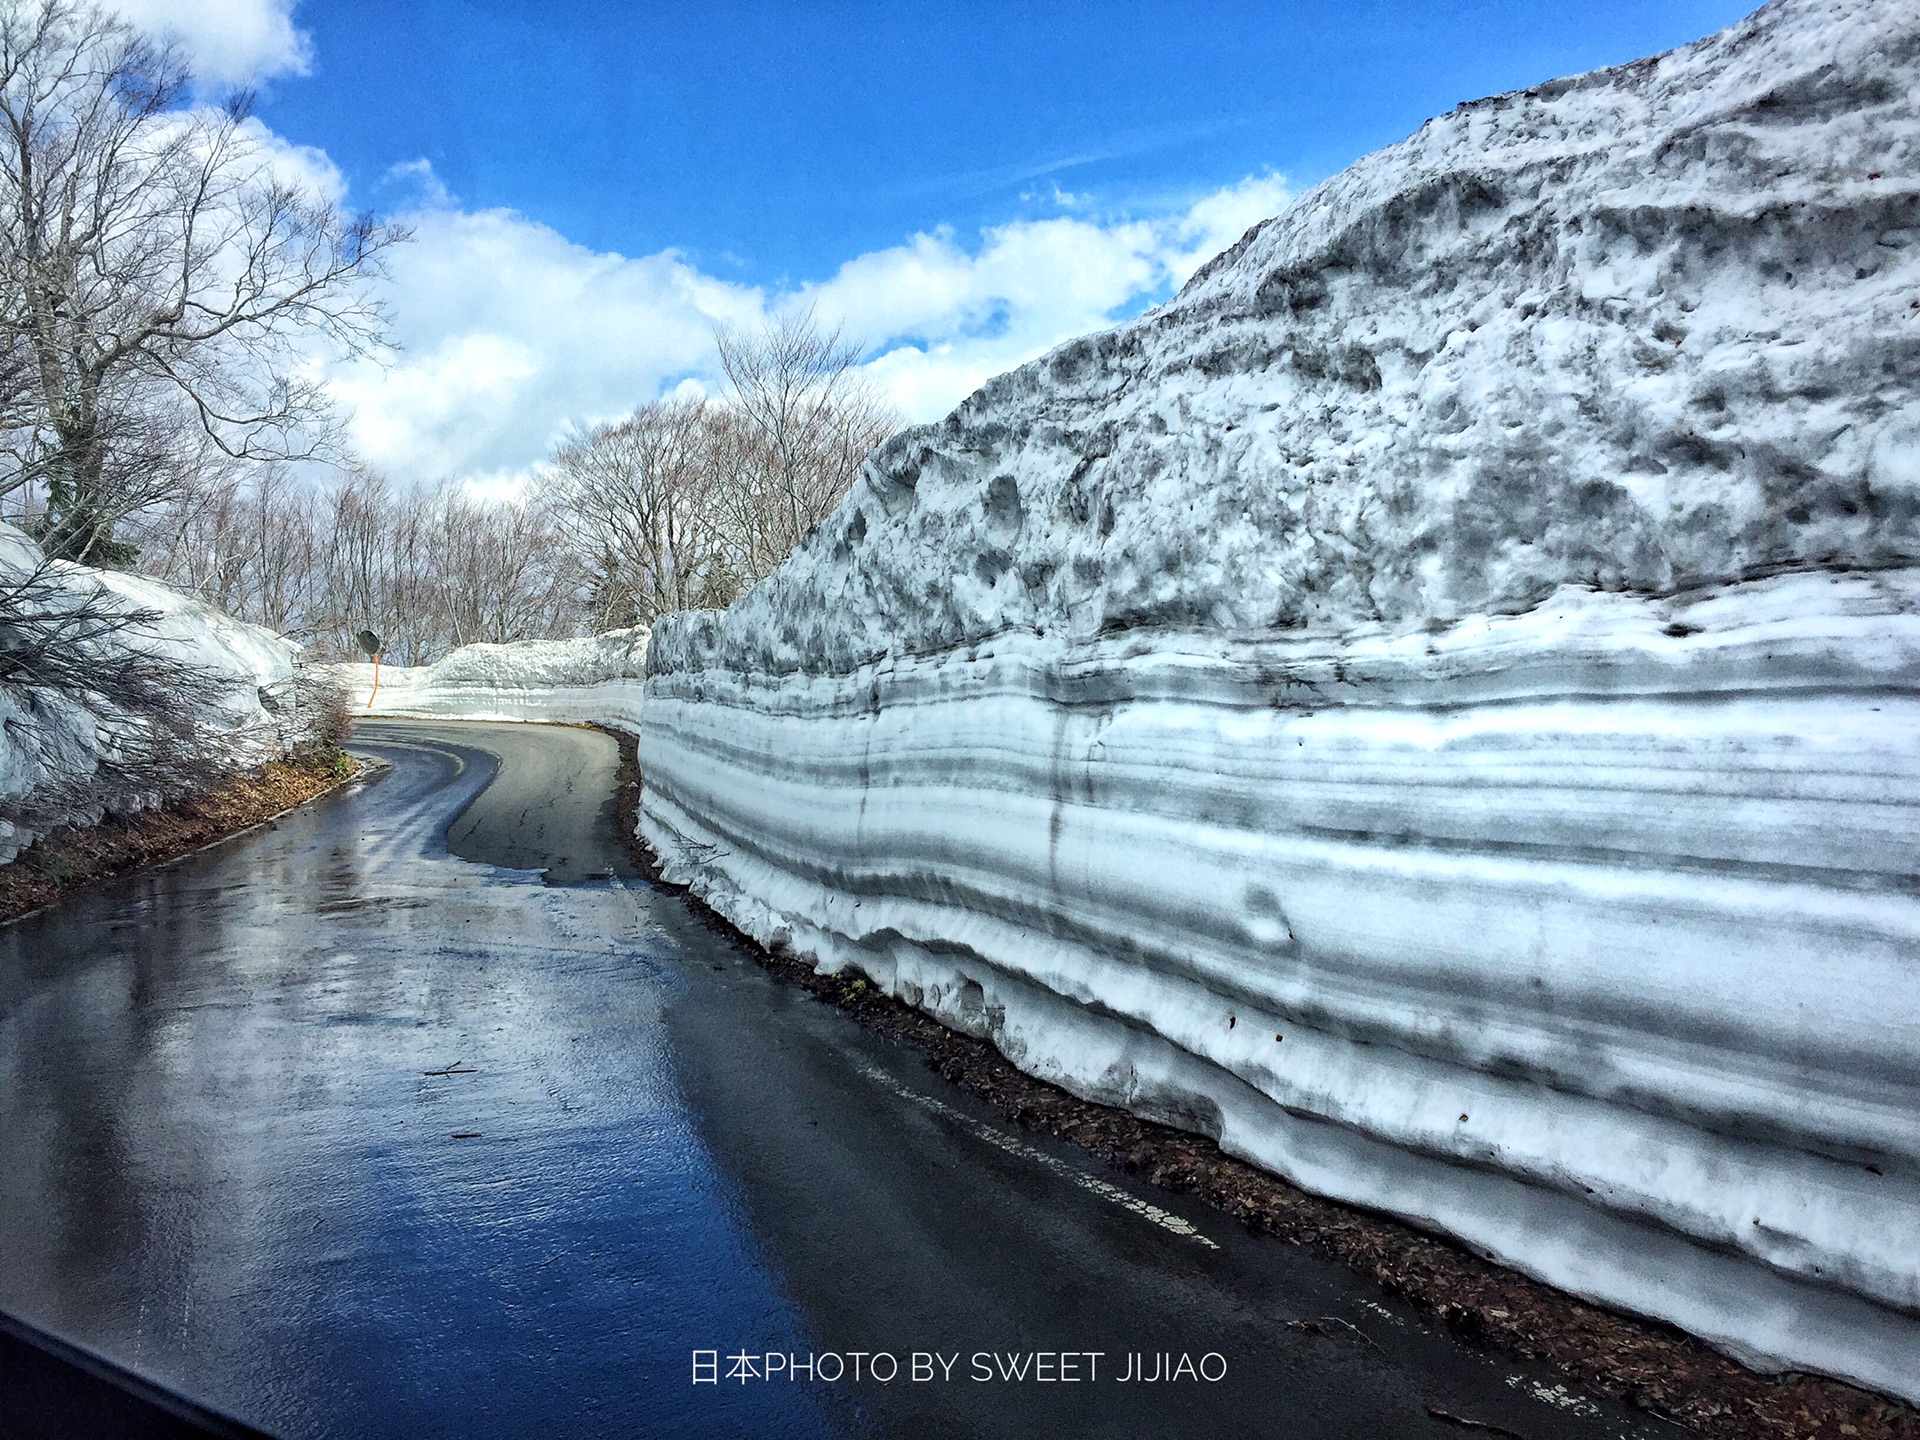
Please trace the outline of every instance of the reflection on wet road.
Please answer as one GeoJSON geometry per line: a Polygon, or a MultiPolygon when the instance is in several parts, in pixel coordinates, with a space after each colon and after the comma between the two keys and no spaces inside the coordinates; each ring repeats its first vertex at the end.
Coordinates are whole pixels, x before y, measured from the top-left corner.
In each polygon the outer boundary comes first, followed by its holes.
{"type": "MultiPolygon", "coordinates": [[[[394,751],[395,771],[340,800],[282,820],[277,827],[13,928],[0,941],[5,1160],[0,1166],[0,1304],[278,1434],[686,1433],[686,1351],[718,1334],[797,1345],[797,1320],[750,1253],[727,1186],[692,1132],[665,1058],[661,978],[631,898],[608,887],[565,889],[444,858],[438,834],[492,768],[447,748],[394,751]]],[[[771,1397],[747,1391],[710,1416],[712,1434],[774,1412],[771,1397]]]]}
{"type": "Polygon", "coordinates": [[[601,873],[625,867],[605,825],[612,744],[587,732],[513,726],[364,725],[354,746],[391,766],[339,796],[235,841],[0,930],[0,1308],[280,1435],[1168,1435],[1455,1435],[1433,1406],[1529,1436],[1651,1434],[1645,1422],[1550,1394],[1552,1382],[1434,1335],[1337,1269],[1102,1171],[1079,1153],[1012,1133],[902,1050],[774,981],[672,895],[601,873]],[[893,1355],[897,1379],[742,1376],[734,1356],[893,1355]],[[979,1379],[974,1357],[1101,1352],[1096,1381],[979,1379]],[[1115,1372],[1133,1354],[1223,1358],[1225,1379],[1122,1385],[1115,1372]],[[453,857],[448,826],[462,852],[555,867],[551,879],[453,857]],[[540,776],[461,814],[500,768],[540,776]],[[958,1357],[945,1377],[913,1379],[913,1351],[958,1357]],[[695,1351],[714,1351],[720,1384],[693,1384],[695,1351]],[[578,801],[528,820],[555,786],[578,801]]]}

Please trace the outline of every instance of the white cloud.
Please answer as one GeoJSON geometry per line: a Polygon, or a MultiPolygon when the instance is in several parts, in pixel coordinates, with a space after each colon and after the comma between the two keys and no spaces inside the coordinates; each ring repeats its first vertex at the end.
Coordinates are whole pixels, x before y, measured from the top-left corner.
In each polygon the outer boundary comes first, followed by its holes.
{"type": "Polygon", "coordinates": [[[1025,202],[1050,202],[1062,209],[1073,209],[1087,203],[1088,197],[1063,190],[1056,181],[1049,180],[1047,190],[1032,189],[1021,192],[1020,199],[1025,202]]]}
{"type": "Polygon", "coordinates": [[[936,419],[991,376],[1035,357],[1072,337],[1097,330],[1178,288],[1203,262],[1233,242],[1248,226],[1281,210],[1290,197],[1284,178],[1270,175],[1249,178],[1160,215],[1102,223],[1077,217],[1024,221],[989,229],[973,249],[961,245],[950,230],[917,235],[907,244],[849,260],[829,282],[801,291],[824,319],[844,324],[848,333],[880,351],[868,371],[912,419],[936,419]]]}
{"type": "Polygon", "coordinates": [[[383,184],[397,187],[414,196],[414,208],[425,210],[442,210],[456,207],[456,198],[437,174],[428,158],[421,158],[390,166],[381,179],[383,184]]]}
{"type": "Polygon", "coordinates": [[[348,187],[345,177],[323,149],[289,142],[250,116],[242,125],[244,140],[255,148],[255,154],[265,161],[278,181],[296,187],[327,203],[338,206],[346,203],[348,187]]]}
{"type": "Polygon", "coordinates": [[[307,74],[312,60],[311,39],[293,24],[294,0],[111,0],[110,7],[151,37],[177,42],[202,84],[248,86],[283,74],[307,74]]]}
{"type": "MultiPolygon", "coordinates": [[[[348,187],[345,177],[324,149],[292,143],[250,115],[238,124],[232,156],[240,172],[251,174],[262,167],[275,182],[294,187],[313,198],[337,206],[346,202],[348,187]]],[[[226,123],[226,112],[205,104],[167,112],[158,118],[156,135],[188,137],[204,157],[206,137],[221,131],[226,123]]]]}
{"type": "MultiPolygon", "coordinates": [[[[512,211],[464,211],[424,158],[392,166],[380,194],[403,197],[416,238],[391,254],[391,280],[383,288],[401,348],[390,366],[317,362],[349,416],[352,441],[362,457],[399,478],[459,478],[487,490],[514,489],[571,424],[608,419],[665,392],[716,391],[712,326],[753,323],[772,305],[807,303],[868,350],[867,372],[908,419],[936,419],[988,378],[1163,298],[1253,222],[1281,210],[1290,197],[1283,177],[1257,176],[1156,213],[1098,219],[1093,197],[1048,184],[1026,197],[1053,213],[963,237],[943,226],[848,261],[830,278],[778,296],[705,274],[673,250],[636,258],[591,251],[512,211]]],[[[311,68],[311,42],[294,23],[295,0],[111,0],[113,8],[149,34],[179,43],[203,83],[245,85],[311,68]]],[[[251,119],[248,136],[276,173],[337,204],[346,201],[347,182],[324,151],[291,144],[251,119]]]]}
{"type": "Polygon", "coordinates": [[[513,212],[434,208],[402,217],[415,228],[415,240],[391,253],[392,282],[384,288],[401,351],[388,368],[362,362],[336,370],[332,389],[352,414],[352,442],[365,459],[401,479],[489,477],[523,471],[543,456],[569,423],[611,419],[709,363],[714,322],[749,322],[763,313],[760,293],[707,277],[670,252],[636,259],[588,250],[513,212]]]}
{"type": "Polygon", "coordinates": [[[675,388],[714,390],[713,324],[753,323],[772,305],[807,303],[869,349],[868,373],[909,419],[936,419],[989,377],[1164,297],[1254,221],[1277,212],[1290,198],[1283,178],[1256,176],[1163,213],[1105,221],[1066,216],[1004,224],[967,241],[945,228],[851,259],[825,281],[779,297],[706,275],[674,251],[636,258],[591,251],[512,211],[460,211],[423,160],[392,172],[420,196],[413,242],[394,253],[387,296],[402,349],[389,369],[360,364],[335,371],[334,392],[352,412],[352,439],[363,457],[400,479],[462,478],[491,489],[509,488],[541,459],[569,424],[611,418],[675,388]]]}

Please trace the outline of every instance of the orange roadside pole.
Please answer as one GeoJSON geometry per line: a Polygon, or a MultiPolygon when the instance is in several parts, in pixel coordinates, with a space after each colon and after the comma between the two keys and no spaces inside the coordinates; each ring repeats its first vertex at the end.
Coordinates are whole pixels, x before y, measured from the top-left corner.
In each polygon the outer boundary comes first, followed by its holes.
{"type": "Polygon", "coordinates": [[[373,682],[366,708],[371,711],[379,687],[380,665],[382,646],[380,637],[369,629],[362,629],[354,638],[356,643],[363,653],[370,657],[374,665],[373,682]]]}

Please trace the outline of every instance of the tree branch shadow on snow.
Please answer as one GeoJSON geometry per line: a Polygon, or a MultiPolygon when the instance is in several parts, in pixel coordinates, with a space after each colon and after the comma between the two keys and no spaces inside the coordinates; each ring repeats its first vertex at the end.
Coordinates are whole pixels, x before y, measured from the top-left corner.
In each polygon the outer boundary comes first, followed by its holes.
{"type": "Polygon", "coordinates": [[[335,676],[330,667],[301,663],[295,666],[292,689],[300,739],[331,749],[339,749],[350,736],[355,716],[350,688],[335,676]]]}
{"type": "Polygon", "coordinates": [[[0,726],[0,745],[31,754],[47,778],[16,795],[0,797],[0,818],[39,827],[64,821],[72,811],[165,803],[214,782],[235,769],[254,734],[251,729],[219,730],[205,722],[233,692],[233,678],[169,654],[156,629],[162,612],[129,603],[96,581],[88,585],[73,568],[46,559],[25,574],[0,581],[0,694],[13,702],[0,726]],[[80,759],[73,735],[62,736],[61,700],[91,716],[96,744],[84,748],[92,768],[70,763],[80,759]]]}

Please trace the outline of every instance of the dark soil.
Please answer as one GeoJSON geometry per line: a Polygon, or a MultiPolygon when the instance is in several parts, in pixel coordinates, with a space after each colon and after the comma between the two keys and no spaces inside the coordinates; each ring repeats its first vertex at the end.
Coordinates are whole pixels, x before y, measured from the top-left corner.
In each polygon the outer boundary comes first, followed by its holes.
{"type": "MultiPolygon", "coordinates": [[[[1199,1197],[1260,1233],[1332,1255],[1475,1344],[1549,1363],[1582,1389],[1676,1421],[1692,1433],[1731,1440],[1854,1440],[1920,1440],[1920,1413],[1906,1404],[1816,1376],[1756,1374],[1671,1327],[1615,1313],[1563,1293],[1390,1218],[1313,1196],[1222,1152],[1213,1141],[1081,1099],[1017,1070],[989,1044],[951,1030],[850,973],[823,976],[802,959],[768,953],[748,942],[760,965],[883,1034],[922,1050],[931,1069],[987,1101],[1014,1124],[1074,1143],[1117,1169],[1174,1192],[1199,1197]]],[[[659,884],[659,863],[638,838],[639,773],[634,738],[612,731],[621,747],[620,824],[639,866],[659,884]]],[[[745,937],[690,895],[708,924],[737,940],[745,937]]]]}
{"type": "Polygon", "coordinates": [[[108,817],[96,827],[63,829],[48,834],[0,870],[0,924],[54,903],[64,893],[134,869],[170,860],[306,802],[340,785],[356,771],[353,760],[331,745],[298,749],[291,757],[236,776],[173,807],[108,817]]]}

